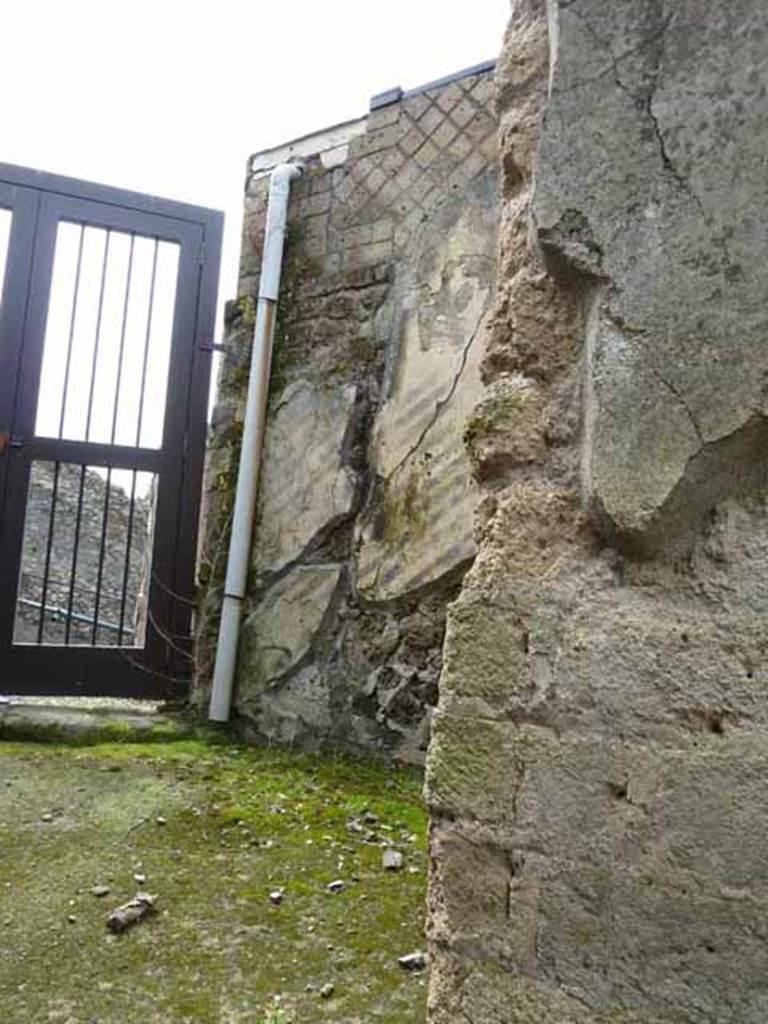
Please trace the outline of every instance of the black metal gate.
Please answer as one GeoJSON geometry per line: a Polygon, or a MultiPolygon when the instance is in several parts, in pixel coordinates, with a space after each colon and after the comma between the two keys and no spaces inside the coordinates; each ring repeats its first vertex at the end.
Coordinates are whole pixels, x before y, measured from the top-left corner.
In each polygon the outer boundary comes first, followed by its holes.
{"type": "Polygon", "coordinates": [[[182,693],[191,670],[194,567],[205,438],[205,424],[223,217],[217,212],[0,164],[0,693],[167,697],[182,693]]]}

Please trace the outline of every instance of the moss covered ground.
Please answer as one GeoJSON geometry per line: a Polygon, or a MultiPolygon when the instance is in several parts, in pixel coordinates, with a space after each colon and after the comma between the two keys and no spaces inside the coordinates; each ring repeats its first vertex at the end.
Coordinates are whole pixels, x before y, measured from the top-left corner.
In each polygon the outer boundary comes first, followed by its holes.
{"type": "Polygon", "coordinates": [[[183,1024],[308,1024],[321,1021],[408,1024],[425,1019],[426,976],[402,971],[397,957],[422,949],[426,858],[425,820],[419,774],[367,762],[304,756],[191,740],[168,743],[77,745],[0,742],[0,1019],[3,1024],[183,1024]],[[118,936],[105,927],[108,913],[139,890],[157,894],[157,913],[118,936]],[[405,856],[402,871],[382,870],[382,844],[394,844],[405,856]],[[343,891],[330,893],[328,883],[343,880],[343,891]],[[272,904],[269,893],[283,889],[280,905],[272,904]],[[110,889],[106,895],[94,895],[95,886],[110,889]]]}

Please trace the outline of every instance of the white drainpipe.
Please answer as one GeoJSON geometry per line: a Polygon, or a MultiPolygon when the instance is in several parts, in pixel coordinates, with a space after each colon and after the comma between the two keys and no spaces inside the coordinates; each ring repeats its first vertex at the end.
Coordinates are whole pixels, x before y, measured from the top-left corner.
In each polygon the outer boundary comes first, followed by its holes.
{"type": "Polygon", "coordinates": [[[266,417],[277,299],[278,299],[290,182],[302,173],[301,165],[284,163],[277,166],[271,173],[259,291],[242,441],[221,617],[209,711],[209,720],[223,722],[229,720],[238,648],[242,608],[247,579],[266,417]]]}

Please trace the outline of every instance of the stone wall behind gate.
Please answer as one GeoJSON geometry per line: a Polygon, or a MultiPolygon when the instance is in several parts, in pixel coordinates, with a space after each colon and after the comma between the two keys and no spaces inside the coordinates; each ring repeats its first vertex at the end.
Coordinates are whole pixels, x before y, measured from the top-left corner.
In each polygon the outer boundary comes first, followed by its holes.
{"type": "Polygon", "coordinates": [[[210,676],[248,369],[270,168],[288,156],[303,157],[307,169],[292,191],[250,588],[237,676],[235,710],[248,730],[265,740],[313,746],[330,743],[423,761],[438,686],[446,610],[476,552],[471,522],[479,494],[462,440],[470,411],[479,399],[496,275],[497,189],[497,126],[492,64],[418,90],[378,97],[368,117],[250,158],[246,188],[239,296],[227,309],[227,340],[210,447],[201,571],[207,589],[200,627],[197,701],[204,702],[210,676]]]}
{"type": "Polygon", "coordinates": [[[129,493],[112,482],[107,495],[106,477],[89,467],[83,475],[82,491],[80,466],[63,463],[55,483],[56,501],[50,552],[48,547],[54,479],[54,463],[33,462],[25,512],[24,538],[14,633],[14,643],[37,643],[47,566],[47,581],[42,640],[47,644],[61,644],[65,641],[68,610],[71,598],[73,618],[69,622],[69,643],[104,646],[143,644],[144,594],[145,577],[150,562],[153,523],[151,495],[136,495],[132,513],[129,493]],[[75,561],[75,533],[78,520],[77,557],[75,561]],[[99,624],[94,635],[93,621],[96,616],[99,624]]]}

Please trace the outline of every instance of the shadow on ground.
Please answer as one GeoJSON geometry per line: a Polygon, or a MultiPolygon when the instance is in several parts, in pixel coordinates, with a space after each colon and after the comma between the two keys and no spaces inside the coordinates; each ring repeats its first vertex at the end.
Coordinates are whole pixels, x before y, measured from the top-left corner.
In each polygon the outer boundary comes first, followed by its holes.
{"type": "Polygon", "coordinates": [[[377,1022],[415,1024],[425,1018],[426,984],[424,973],[404,971],[397,958],[422,948],[426,859],[425,819],[419,774],[346,759],[324,759],[181,739],[175,742],[83,746],[0,742],[0,1016],[4,1024],[278,1024],[377,1022]],[[119,936],[108,933],[107,913],[139,890],[157,894],[157,913],[119,936]],[[383,846],[394,845],[405,857],[401,871],[382,869],[383,846]],[[345,884],[337,893],[327,887],[337,879],[345,884]],[[279,905],[269,897],[282,889],[279,905]]]}

